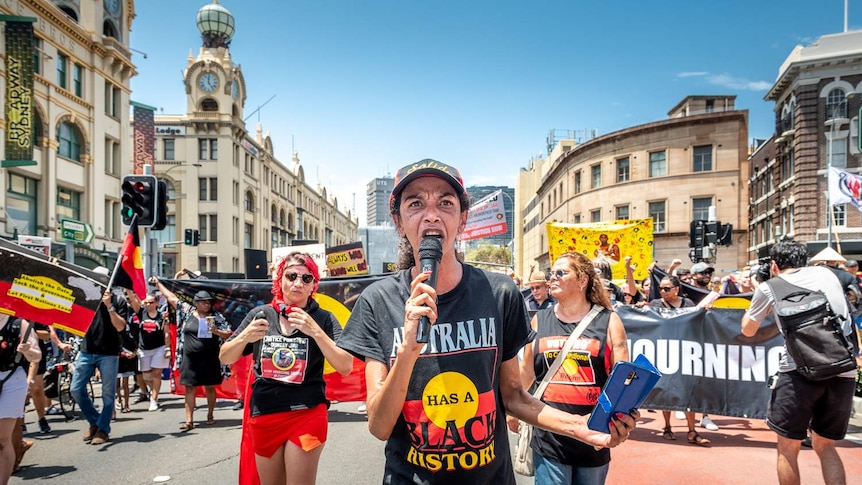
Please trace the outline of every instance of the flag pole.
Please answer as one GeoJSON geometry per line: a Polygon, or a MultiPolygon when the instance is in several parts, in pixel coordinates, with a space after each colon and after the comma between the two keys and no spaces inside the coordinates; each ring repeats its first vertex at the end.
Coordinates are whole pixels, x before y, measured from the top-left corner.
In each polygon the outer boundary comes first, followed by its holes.
{"type": "MultiPolygon", "coordinates": [[[[116,276],[117,271],[121,264],[122,260],[122,250],[118,252],[118,256],[116,261],[108,283],[107,290],[111,290],[116,276]]],[[[137,213],[134,213],[131,220],[130,225],[130,232],[133,226],[137,232],[137,213]]],[[[123,243],[125,246],[125,238],[123,243]]]]}

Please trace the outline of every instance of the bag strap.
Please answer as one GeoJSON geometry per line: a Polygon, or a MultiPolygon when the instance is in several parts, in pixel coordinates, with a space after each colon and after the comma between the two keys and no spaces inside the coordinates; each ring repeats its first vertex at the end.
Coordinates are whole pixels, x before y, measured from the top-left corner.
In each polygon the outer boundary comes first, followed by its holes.
{"type": "Polygon", "coordinates": [[[569,336],[556,358],[550,366],[544,377],[533,394],[536,399],[540,399],[548,385],[551,378],[556,372],[562,364],[564,357],[569,353],[575,342],[586,329],[587,327],[600,312],[602,307],[594,304],[586,316],[581,320],[577,326],[569,336]]]}

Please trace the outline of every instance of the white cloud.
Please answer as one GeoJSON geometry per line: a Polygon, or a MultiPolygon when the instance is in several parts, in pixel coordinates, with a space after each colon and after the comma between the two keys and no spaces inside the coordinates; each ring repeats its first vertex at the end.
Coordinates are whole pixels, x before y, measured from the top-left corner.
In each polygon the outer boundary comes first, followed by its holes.
{"type": "Polygon", "coordinates": [[[677,79],[695,77],[701,77],[705,79],[708,84],[714,85],[736,90],[755,91],[761,91],[768,90],[773,84],[767,81],[750,81],[746,79],[734,77],[728,74],[713,74],[703,71],[690,71],[677,74],[677,79]]]}

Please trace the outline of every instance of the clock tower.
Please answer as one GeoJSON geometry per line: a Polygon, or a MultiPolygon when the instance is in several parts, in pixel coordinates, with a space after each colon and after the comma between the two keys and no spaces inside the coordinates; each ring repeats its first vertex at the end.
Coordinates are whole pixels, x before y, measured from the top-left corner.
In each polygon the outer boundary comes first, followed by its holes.
{"type": "Polygon", "coordinates": [[[199,118],[211,121],[219,120],[241,125],[244,130],[243,111],[246,98],[245,83],[240,66],[233,63],[230,55],[229,46],[235,31],[234,16],[216,1],[203,7],[197,12],[197,26],[202,36],[202,46],[196,59],[190,52],[184,75],[184,81],[187,97],[187,112],[192,119],[199,118]]]}

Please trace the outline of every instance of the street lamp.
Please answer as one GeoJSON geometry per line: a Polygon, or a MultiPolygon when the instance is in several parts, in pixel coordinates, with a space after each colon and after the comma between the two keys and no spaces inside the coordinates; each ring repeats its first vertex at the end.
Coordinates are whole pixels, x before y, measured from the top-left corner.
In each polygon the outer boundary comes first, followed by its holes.
{"type": "MultiPolygon", "coordinates": [[[[832,176],[831,171],[833,164],[833,145],[835,138],[835,127],[839,115],[843,114],[842,107],[847,109],[849,118],[849,100],[855,97],[857,93],[851,92],[845,95],[840,101],[832,106],[830,122],[830,135],[827,146],[827,189],[826,194],[828,211],[827,216],[827,247],[832,249],[834,209],[829,196],[829,181],[832,176]]],[[[846,159],[848,148],[845,148],[845,165],[846,159]]],[[[829,99],[827,96],[827,103],[829,99]]]]}

